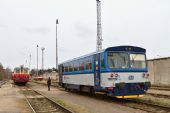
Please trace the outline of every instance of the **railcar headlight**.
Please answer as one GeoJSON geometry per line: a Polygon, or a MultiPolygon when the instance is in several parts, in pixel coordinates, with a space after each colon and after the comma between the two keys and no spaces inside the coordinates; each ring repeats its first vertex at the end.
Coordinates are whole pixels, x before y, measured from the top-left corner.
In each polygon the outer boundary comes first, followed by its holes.
{"type": "Polygon", "coordinates": [[[148,71],[147,73],[143,73],[143,78],[149,78],[150,75],[148,71]]]}

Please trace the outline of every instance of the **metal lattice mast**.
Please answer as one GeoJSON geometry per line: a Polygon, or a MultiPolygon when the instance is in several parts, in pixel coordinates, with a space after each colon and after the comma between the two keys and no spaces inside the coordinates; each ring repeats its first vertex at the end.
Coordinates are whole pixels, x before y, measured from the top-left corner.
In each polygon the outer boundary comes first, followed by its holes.
{"type": "Polygon", "coordinates": [[[56,70],[58,70],[58,44],[57,35],[57,31],[58,19],[56,21],[56,70]]]}
{"type": "Polygon", "coordinates": [[[97,47],[96,45],[96,51],[100,51],[102,48],[102,32],[101,19],[101,1],[97,0],[96,0],[97,6],[97,45],[96,43],[97,47]]]}

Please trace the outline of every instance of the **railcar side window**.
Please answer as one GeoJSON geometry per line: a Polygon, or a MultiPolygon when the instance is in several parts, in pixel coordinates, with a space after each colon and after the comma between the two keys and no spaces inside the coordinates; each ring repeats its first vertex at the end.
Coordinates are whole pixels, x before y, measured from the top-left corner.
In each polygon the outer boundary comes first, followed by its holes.
{"type": "Polygon", "coordinates": [[[64,66],[64,72],[68,72],[68,66],[64,66]]]}
{"type": "Polygon", "coordinates": [[[72,72],[73,71],[73,67],[72,64],[73,63],[69,64],[69,72],[72,72]]]}
{"type": "Polygon", "coordinates": [[[104,57],[104,53],[102,53],[101,58],[101,68],[105,68],[104,57]]]}
{"type": "Polygon", "coordinates": [[[74,70],[75,72],[80,70],[79,69],[78,63],[74,63],[74,70]]]}
{"type": "Polygon", "coordinates": [[[82,60],[80,63],[80,68],[79,66],[80,71],[83,71],[84,69],[84,62],[82,60]]]}
{"type": "Polygon", "coordinates": [[[92,70],[92,63],[89,59],[87,62],[86,60],[86,70],[92,70]]]}
{"type": "Polygon", "coordinates": [[[108,55],[108,64],[109,68],[128,68],[129,66],[128,65],[129,61],[128,57],[128,53],[117,53],[109,52],[108,55]]]}

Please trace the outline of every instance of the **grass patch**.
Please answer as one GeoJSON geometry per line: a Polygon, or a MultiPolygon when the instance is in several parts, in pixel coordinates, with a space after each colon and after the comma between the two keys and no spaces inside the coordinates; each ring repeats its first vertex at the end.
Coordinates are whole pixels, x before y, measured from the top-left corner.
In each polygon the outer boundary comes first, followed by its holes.
{"type": "Polygon", "coordinates": [[[62,106],[67,108],[76,113],[93,113],[91,112],[86,109],[85,108],[73,103],[67,102],[56,97],[52,97],[51,99],[62,106]]]}
{"type": "Polygon", "coordinates": [[[36,93],[34,91],[30,90],[19,90],[19,93],[26,95],[36,95],[36,93]]]}

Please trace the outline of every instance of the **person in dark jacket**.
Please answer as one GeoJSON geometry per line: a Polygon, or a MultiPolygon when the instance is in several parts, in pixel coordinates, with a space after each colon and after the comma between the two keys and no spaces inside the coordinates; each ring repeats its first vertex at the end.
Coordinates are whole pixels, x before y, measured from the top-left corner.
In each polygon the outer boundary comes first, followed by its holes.
{"type": "Polygon", "coordinates": [[[47,81],[48,91],[50,91],[51,82],[51,78],[49,77],[47,81]]]}

